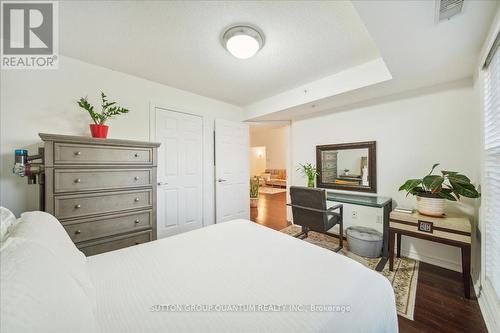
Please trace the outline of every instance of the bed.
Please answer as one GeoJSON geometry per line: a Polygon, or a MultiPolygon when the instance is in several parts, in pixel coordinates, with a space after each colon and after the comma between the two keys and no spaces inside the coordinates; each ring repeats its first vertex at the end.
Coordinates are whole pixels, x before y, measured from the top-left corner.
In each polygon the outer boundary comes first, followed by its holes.
{"type": "MultiPolygon", "coordinates": [[[[91,313],[79,314],[78,323],[71,323],[71,318],[65,318],[65,325],[78,332],[78,325],[88,325],[79,331],[112,332],[398,332],[397,319],[393,290],[386,278],[348,258],[284,234],[245,220],[235,220],[136,246],[85,258],[85,269],[88,275],[80,274],[81,267],[70,267],[70,278],[76,277],[90,301],[91,313]]],[[[16,293],[3,292],[12,289],[11,283],[2,271],[2,330],[8,333],[18,326],[19,312],[3,308],[14,303],[21,306],[22,301],[16,293]]],[[[46,307],[59,306],[51,303],[44,306],[46,316],[41,323],[26,324],[26,329],[51,324],[50,316],[53,311],[46,307]]],[[[29,221],[18,224],[40,224],[40,217],[51,220],[56,218],[38,214],[29,221]]],[[[40,228],[35,232],[42,238],[47,237],[40,228]]],[[[2,260],[10,257],[5,252],[2,244],[2,260]]],[[[43,272],[35,272],[39,277],[46,273],[43,267],[39,267],[43,272]]],[[[65,294],[55,301],[64,303],[65,294]]],[[[15,274],[7,272],[8,277],[15,278],[15,274]]],[[[12,238],[20,238],[14,231],[12,238]]],[[[32,283],[29,280],[14,283],[32,283]]],[[[80,294],[71,298],[82,299],[80,294]]],[[[11,250],[10,256],[15,256],[15,251],[11,250]]],[[[7,266],[7,271],[15,269],[7,266]]]]}

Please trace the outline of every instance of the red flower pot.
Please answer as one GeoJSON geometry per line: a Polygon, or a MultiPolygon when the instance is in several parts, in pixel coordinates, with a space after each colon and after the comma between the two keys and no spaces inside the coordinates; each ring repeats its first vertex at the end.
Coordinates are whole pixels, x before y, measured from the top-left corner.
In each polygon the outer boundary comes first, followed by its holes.
{"type": "Polygon", "coordinates": [[[108,132],[109,126],[106,125],[90,124],[90,129],[92,137],[97,138],[106,138],[108,132]]]}

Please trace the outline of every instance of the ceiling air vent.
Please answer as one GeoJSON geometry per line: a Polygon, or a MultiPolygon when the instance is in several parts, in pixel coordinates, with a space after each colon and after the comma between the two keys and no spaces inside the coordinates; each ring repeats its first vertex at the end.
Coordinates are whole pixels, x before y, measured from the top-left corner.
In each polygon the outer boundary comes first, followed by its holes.
{"type": "Polygon", "coordinates": [[[462,12],[464,0],[436,0],[436,22],[444,20],[450,19],[454,16],[462,12]]]}

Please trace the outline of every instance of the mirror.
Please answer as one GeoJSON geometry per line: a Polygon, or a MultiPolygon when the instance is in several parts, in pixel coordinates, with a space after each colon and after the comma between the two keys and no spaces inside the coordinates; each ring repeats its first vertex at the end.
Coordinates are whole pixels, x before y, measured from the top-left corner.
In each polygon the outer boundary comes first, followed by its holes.
{"type": "Polygon", "coordinates": [[[317,187],[329,188],[343,190],[367,192],[371,192],[376,193],[376,141],[365,142],[323,145],[316,146],[316,163],[318,172],[317,181],[317,187]]]}

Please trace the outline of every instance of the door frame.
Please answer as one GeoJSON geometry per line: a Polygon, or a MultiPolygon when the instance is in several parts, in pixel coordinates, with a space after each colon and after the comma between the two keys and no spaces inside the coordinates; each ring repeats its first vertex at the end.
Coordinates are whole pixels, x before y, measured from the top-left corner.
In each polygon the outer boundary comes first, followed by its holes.
{"type": "MultiPolygon", "coordinates": [[[[181,109],[175,106],[169,105],[169,104],[152,101],[151,100],[149,108],[149,142],[155,142],[156,136],[156,108],[162,109],[173,112],[194,116],[201,118],[202,122],[202,139],[201,143],[202,147],[202,169],[201,182],[202,200],[201,204],[202,220],[202,227],[206,227],[205,214],[205,188],[204,184],[205,180],[205,165],[204,167],[205,161],[205,118],[202,112],[197,112],[190,110],[181,109]]],[[[157,214],[158,208],[156,211],[156,216],[157,214]]],[[[158,186],[155,183],[154,186],[158,186]]]]}
{"type": "MultiPolygon", "coordinates": [[[[290,202],[290,187],[292,184],[292,170],[293,165],[292,146],[292,137],[291,133],[292,129],[292,120],[271,120],[267,121],[243,121],[250,126],[269,125],[283,125],[287,127],[287,144],[286,171],[287,175],[286,190],[286,197],[288,202],[290,202]]],[[[287,206],[286,213],[286,218],[288,222],[293,222],[291,207],[287,206]]]]}

